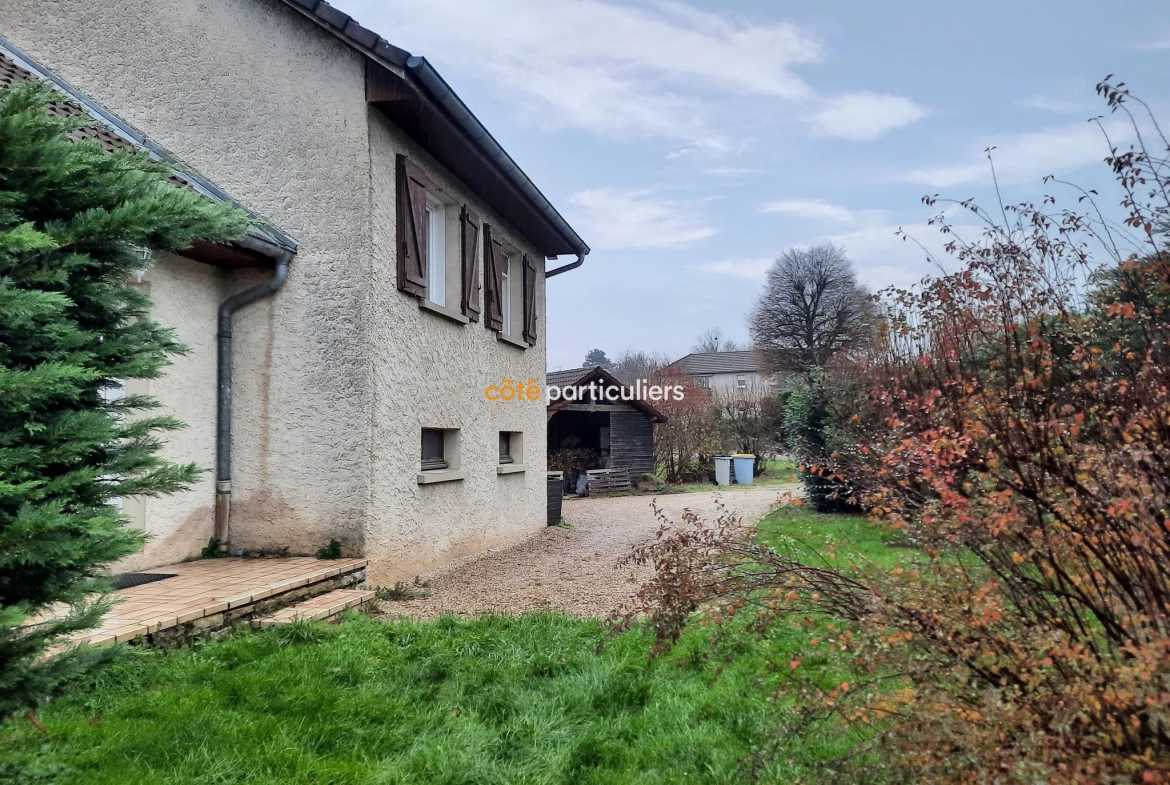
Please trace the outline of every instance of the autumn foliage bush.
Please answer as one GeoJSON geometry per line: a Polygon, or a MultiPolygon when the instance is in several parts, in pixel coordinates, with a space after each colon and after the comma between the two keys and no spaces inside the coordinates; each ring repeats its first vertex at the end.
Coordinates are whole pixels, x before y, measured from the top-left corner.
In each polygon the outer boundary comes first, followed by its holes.
{"type": "Polygon", "coordinates": [[[1047,197],[1042,204],[997,205],[993,214],[968,201],[951,204],[983,223],[981,237],[961,238],[944,216],[937,219],[958,268],[910,292],[886,292],[883,338],[871,354],[838,364],[833,371],[844,386],[865,391],[843,407],[851,450],[828,457],[821,470],[850,477],[856,499],[876,521],[923,545],[919,557],[894,570],[827,562],[814,568],[758,542],[753,531],[723,521],[666,536],[642,557],[655,562],[657,580],[642,594],[662,646],[668,645],[700,608],[709,618],[750,615],[757,630],[802,616],[845,621],[838,634],[819,640],[853,661],[858,677],[833,689],[801,683],[798,660],[786,664],[807,704],[803,714],[857,735],[867,769],[842,767],[858,781],[875,775],[873,760],[882,760],[892,781],[934,783],[1170,783],[1170,248],[1169,144],[1124,88],[1105,82],[1097,88],[1112,109],[1133,121],[1135,143],[1126,149],[1108,142],[1124,215],[1114,223],[1102,195],[1082,190],[1072,210],[1047,197]]]}
{"type": "Polygon", "coordinates": [[[713,457],[724,449],[726,424],[721,416],[717,403],[710,390],[699,386],[692,377],[679,368],[669,367],[661,370],[652,377],[653,384],[683,388],[683,397],[650,403],[667,417],[667,422],[655,426],[655,448],[657,465],[664,471],[666,481],[674,483],[702,480],[713,474],[713,457]]]}

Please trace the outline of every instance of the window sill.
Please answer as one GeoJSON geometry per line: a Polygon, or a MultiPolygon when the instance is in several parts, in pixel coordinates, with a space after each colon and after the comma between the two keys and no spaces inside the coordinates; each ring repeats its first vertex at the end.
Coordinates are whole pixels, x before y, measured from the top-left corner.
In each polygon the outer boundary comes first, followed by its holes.
{"type": "Polygon", "coordinates": [[[436,470],[420,471],[417,475],[417,484],[422,485],[465,480],[467,474],[465,470],[459,470],[447,469],[445,470],[436,470]]]}
{"type": "Polygon", "coordinates": [[[454,322],[464,325],[468,324],[470,320],[465,316],[455,310],[451,310],[445,306],[441,306],[422,297],[419,301],[419,308],[445,318],[454,322]]]}
{"type": "Polygon", "coordinates": [[[526,342],[514,338],[509,335],[497,332],[496,336],[498,341],[511,345],[522,350],[527,350],[532,347],[526,342]]]}
{"type": "Polygon", "coordinates": [[[524,464],[511,463],[513,464],[501,464],[497,466],[497,475],[503,475],[521,473],[525,472],[528,467],[524,464]]]}

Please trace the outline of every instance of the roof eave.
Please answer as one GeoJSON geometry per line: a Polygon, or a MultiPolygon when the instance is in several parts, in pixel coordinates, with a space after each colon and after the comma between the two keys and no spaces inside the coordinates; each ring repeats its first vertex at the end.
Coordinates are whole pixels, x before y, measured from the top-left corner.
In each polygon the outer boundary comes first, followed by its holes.
{"type": "MultiPolygon", "coordinates": [[[[590,248],[553,206],[424,57],[417,57],[390,43],[323,0],[281,0],[286,4],[337,39],[408,83],[429,106],[464,137],[467,145],[486,161],[511,188],[515,189],[534,215],[561,242],[554,244],[545,243],[540,250],[548,259],[569,253],[577,255],[577,260],[548,272],[556,274],[580,267],[590,248]]],[[[428,139],[417,139],[424,149],[428,149],[428,139]]]]}
{"type": "MultiPolygon", "coordinates": [[[[216,201],[227,202],[247,213],[251,220],[246,234],[255,240],[295,254],[298,246],[295,240],[241,204],[181,161],[172,153],[151,140],[137,128],[105,108],[68,82],[30,57],[5,38],[0,35],[0,51],[20,67],[50,85],[102,125],[135,147],[146,152],[150,159],[163,162],[170,166],[173,175],[198,193],[216,201]]],[[[203,261],[210,243],[196,243],[193,247],[182,252],[186,256],[203,261]]],[[[248,248],[230,250],[226,245],[211,255],[224,254],[233,257],[252,253],[248,248]]],[[[246,266],[237,259],[231,266],[246,266]]]]}

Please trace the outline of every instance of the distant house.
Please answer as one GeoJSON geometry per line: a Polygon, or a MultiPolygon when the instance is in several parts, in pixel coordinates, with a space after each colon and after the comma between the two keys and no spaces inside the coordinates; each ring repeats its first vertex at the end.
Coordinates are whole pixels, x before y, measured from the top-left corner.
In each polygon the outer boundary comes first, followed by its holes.
{"type": "Polygon", "coordinates": [[[752,351],[719,352],[691,353],[671,364],[665,370],[680,370],[693,378],[698,386],[723,394],[738,391],[746,393],[759,393],[775,389],[775,380],[773,376],[761,373],[758,367],[756,354],[752,351]]]}
{"type": "Polygon", "coordinates": [[[554,400],[549,402],[547,430],[550,469],[562,469],[569,474],[595,468],[626,468],[634,481],[643,474],[655,472],[654,424],[666,422],[666,417],[649,403],[634,398],[633,389],[623,384],[605,368],[595,367],[549,372],[547,378],[549,387],[578,388],[573,400],[554,400]],[[605,391],[616,388],[617,393],[606,396],[605,391]]]}

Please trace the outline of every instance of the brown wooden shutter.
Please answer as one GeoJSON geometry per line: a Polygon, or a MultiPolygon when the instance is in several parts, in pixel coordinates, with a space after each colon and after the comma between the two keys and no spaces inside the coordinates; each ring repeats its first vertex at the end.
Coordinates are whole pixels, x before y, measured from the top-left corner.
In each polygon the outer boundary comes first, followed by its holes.
{"type": "Polygon", "coordinates": [[[462,288],[461,311],[472,322],[479,322],[481,309],[480,300],[478,243],[480,230],[480,222],[477,214],[464,205],[461,217],[461,236],[462,288]]]}
{"type": "Polygon", "coordinates": [[[427,289],[427,245],[428,241],[426,207],[426,178],[422,168],[400,153],[397,157],[397,222],[398,250],[397,277],[398,289],[419,297],[425,297],[427,289]]]}
{"type": "Polygon", "coordinates": [[[503,329],[503,315],[501,294],[502,284],[502,248],[500,243],[493,238],[492,227],[488,224],[483,224],[483,231],[485,302],[484,322],[487,328],[499,331],[503,329]]]}
{"type": "Polygon", "coordinates": [[[536,262],[525,253],[523,260],[523,287],[524,309],[523,336],[525,341],[530,345],[535,345],[537,341],[536,284],[536,262]]]}

